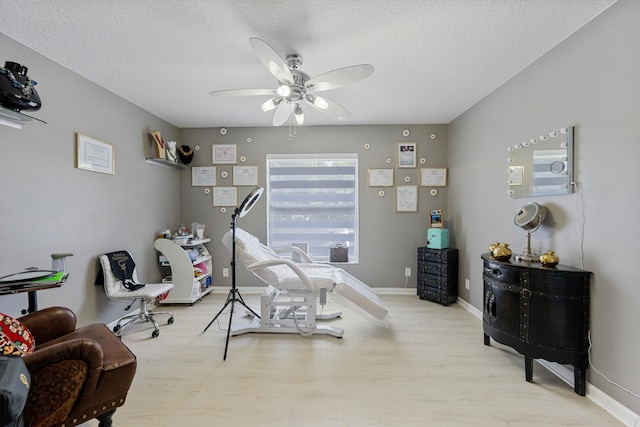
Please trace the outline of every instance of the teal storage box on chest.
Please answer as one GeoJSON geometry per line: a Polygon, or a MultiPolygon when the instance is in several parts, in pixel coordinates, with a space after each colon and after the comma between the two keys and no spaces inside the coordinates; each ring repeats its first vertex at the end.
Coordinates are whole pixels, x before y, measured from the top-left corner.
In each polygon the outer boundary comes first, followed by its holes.
{"type": "Polygon", "coordinates": [[[444,249],[449,248],[449,230],[440,228],[429,228],[427,233],[427,237],[428,241],[427,246],[428,248],[437,249],[444,249]]]}

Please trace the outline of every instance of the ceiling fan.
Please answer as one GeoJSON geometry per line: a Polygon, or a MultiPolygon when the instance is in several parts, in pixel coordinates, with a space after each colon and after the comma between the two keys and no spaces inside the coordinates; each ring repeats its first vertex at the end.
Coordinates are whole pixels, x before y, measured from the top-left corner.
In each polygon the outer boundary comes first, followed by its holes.
{"type": "Polygon", "coordinates": [[[258,38],[253,37],[249,39],[251,47],[256,55],[269,71],[279,82],[278,87],[271,89],[237,89],[213,91],[209,95],[218,96],[222,95],[239,96],[271,96],[271,98],[262,104],[262,110],[266,112],[276,109],[273,118],[273,126],[279,126],[287,122],[293,115],[298,125],[302,125],[304,121],[304,113],[301,106],[303,101],[312,107],[321,112],[342,121],[348,120],[353,116],[350,112],[340,105],[330,99],[315,94],[319,92],[339,88],[363,79],[373,74],[374,66],[367,64],[355,65],[333,70],[313,78],[299,69],[302,63],[302,56],[295,54],[289,55],[284,60],[265,42],[258,38]]]}

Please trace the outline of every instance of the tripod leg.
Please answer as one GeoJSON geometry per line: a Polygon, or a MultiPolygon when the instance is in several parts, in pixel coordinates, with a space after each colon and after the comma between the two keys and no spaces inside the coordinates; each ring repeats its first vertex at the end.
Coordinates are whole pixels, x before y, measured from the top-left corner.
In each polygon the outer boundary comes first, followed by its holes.
{"type": "Polygon", "coordinates": [[[203,332],[206,332],[207,330],[212,324],[220,315],[233,300],[234,299],[233,294],[233,290],[230,290],[229,292],[225,303],[221,309],[210,322],[206,327],[203,332]]]}
{"type": "Polygon", "coordinates": [[[232,298],[231,303],[231,308],[227,333],[226,339],[225,348],[223,359],[223,361],[226,360],[229,341],[231,329],[233,315],[234,309],[235,298],[232,298]]]}
{"type": "Polygon", "coordinates": [[[237,300],[248,310],[256,317],[259,319],[261,318],[256,312],[246,305],[239,291],[236,291],[237,295],[237,300]]]}

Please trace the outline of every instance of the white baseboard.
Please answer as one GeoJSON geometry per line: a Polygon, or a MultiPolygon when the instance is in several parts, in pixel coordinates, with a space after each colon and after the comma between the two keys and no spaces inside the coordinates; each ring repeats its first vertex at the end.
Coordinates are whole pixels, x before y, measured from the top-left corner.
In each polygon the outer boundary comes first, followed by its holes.
{"type": "MultiPolygon", "coordinates": [[[[640,415],[635,413],[587,381],[586,386],[586,397],[592,401],[627,426],[635,426],[640,419],[640,415]]],[[[540,359],[536,359],[537,362],[573,388],[575,383],[573,371],[565,366],[557,363],[540,359]]],[[[482,320],[483,315],[482,311],[477,309],[462,298],[458,298],[456,302],[476,317],[482,320]]]]}

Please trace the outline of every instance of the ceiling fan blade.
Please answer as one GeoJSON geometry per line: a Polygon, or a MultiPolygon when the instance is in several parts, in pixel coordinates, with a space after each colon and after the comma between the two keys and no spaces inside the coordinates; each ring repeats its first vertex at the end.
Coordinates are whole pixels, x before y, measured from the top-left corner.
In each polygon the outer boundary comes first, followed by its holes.
{"type": "Polygon", "coordinates": [[[278,107],[275,112],[273,118],[273,126],[280,126],[285,123],[286,123],[289,118],[292,114],[294,110],[294,105],[287,102],[282,102],[278,107]]]}
{"type": "Polygon", "coordinates": [[[335,118],[339,120],[345,121],[351,119],[352,115],[349,111],[335,102],[323,97],[318,96],[314,95],[307,95],[305,101],[314,108],[319,111],[335,118]]]}
{"type": "Polygon", "coordinates": [[[256,55],[269,71],[272,74],[278,79],[278,81],[284,84],[292,84],[294,81],[293,77],[285,60],[284,60],[264,41],[258,38],[253,37],[249,39],[251,47],[256,55]]]}
{"type": "Polygon", "coordinates": [[[363,79],[372,75],[374,71],[374,67],[368,64],[361,64],[333,70],[308,80],[305,85],[308,90],[321,91],[333,89],[345,86],[363,79]]]}
{"type": "Polygon", "coordinates": [[[210,95],[215,96],[248,96],[271,95],[276,95],[276,89],[231,89],[229,90],[225,90],[213,91],[209,92],[210,95]]]}

